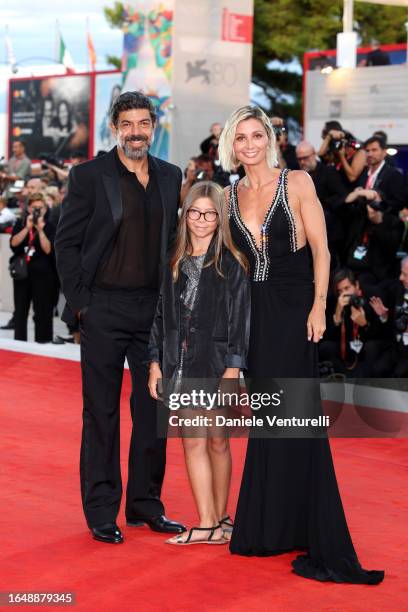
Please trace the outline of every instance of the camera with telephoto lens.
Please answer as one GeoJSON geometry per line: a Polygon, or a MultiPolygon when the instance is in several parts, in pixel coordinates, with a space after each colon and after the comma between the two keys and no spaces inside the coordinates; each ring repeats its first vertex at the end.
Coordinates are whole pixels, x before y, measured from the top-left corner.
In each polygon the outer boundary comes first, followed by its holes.
{"type": "Polygon", "coordinates": [[[395,322],[395,326],[398,331],[403,332],[407,329],[408,325],[408,304],[407,303],[395,307],[395,312],[396,318],[395,322]]]}
{"type": "Polygon", "coordinates": [[[38,208],[35,208],[32,213],[33,223],[33,224],[35,227],[38,223],[38,221],[41,216],[42,211],[38,208]]]}
{"type": "Polygon", "coordinates": [[[363,297],[356,295],[350,295],[349,304],[350,307],[360,308],[365,306],[365,301],[363,297]]]}
{"type": "Polygon", "coordinates": [[[345,132],[343,137],[339,139],[334,138],[331,135],[329,142],[328,151],[331,153],[336,153],[343,147],[348,147],[352,149],[357,150],[361,148],[361,144],[353,137],[351,133],[345,132]]]}

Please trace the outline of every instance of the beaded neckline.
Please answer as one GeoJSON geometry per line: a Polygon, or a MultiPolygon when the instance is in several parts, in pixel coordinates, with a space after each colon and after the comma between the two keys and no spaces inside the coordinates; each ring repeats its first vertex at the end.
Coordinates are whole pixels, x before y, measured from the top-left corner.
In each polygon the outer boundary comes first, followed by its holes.
{"type": "Polygon", "coordinates": [[[288,202],[287,191],[287,183],[288,169],[283,169],[280,174],[275,194],[261,227],[261,245],[259,247],[252,233],[243,221],[240,213],[238,201],[238,180],[233,184],[230,192],[229,211],[229,217],[233,218],[236,225],[244,237],[254,256],[254,260],[253,281],[263,281],[268,278],[270,263],[268,248],[268,231],[269,225],[274,214],[278,207],[281,206],[286,217],[288,224],[290,248],[291,252],[296,252],[297,246],[296,226],[294,218],[288,202]]]}
{"type": "Polygon", "coordinates": [[[261,225],[261,244],[259,247],[257,241],[251,231],[243,220],[241,214],[239,206],[238,195],[238,185],[239,181],[236,181],[233,186],[233,189],[235,186],[235,205],[236,213],[238,217],[240,222],[250,238],[252,239],[254,249],[260,253],[262,252],[263,248],[263,244],[266,239],[266,235],[269,218],[271,212],[275,208],[278,197],[281,187],[282,179],[284,175],[284,170],[281,170],[279,175],[276,189],[270,205],[266,212],[263,223],[261,225]]]}

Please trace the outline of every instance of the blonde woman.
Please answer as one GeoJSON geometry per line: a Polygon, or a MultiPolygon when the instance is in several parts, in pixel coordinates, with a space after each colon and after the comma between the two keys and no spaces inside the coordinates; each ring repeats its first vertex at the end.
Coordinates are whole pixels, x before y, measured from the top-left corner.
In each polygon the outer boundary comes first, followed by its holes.
{"type": "MultiPolygon", "coordinates": [[[[249,338],[250,302],[249,282],[246,274],[247,262],[232,243],[223,188],[214,183],[206,181],[197,183],[191,188],[183,205],[175,248],[169,265],[165,272],[159,301],[149,343],[150,373],[148,384],[151,397],[158,399],[157,384],[162,377],[167,381],[165,395],[179,391],[188,392],[190,379],[201,379],[215,391],[222,378],[238,379],[240,369],[245,367],[249,338]]],[[[200,428],[182,430],[186,466],[199,517],[199,524],[183,534],[174,537],[166,542],[176,545],[205,544],[226,544],[233,523],[227,513],[227,506],[231,472],[231,455],[228,441],[224,432],[205,424],[200,428]]],[[[179,411],[190,417],[200,411],[207,417],[210,413],[204,406],[192,406],[179,411]]]]}
{"type": "MultiPolygon", "coordinates": [[[[263,384],[276,378],[309,379],[313,387],[313,378],[317,376],[317,345],[325,330],[325,306],[329,275],[329,256],[323,212],[311,179],[305,172],[276,169],[276,141],[270,121],[261,108],[246,106],[234,111],[225,125],[219,144],[219,157],[224,170],[229,171],[241,164],[245,170],[245,177],[227,189],[231,232],[234,242],[247,258],[250,265],[251,295],[251,326],[248,359],[248,377],[263,384]]],[[[251,431],[230,548],[232,553],[244,555],[272,555],[298,548],[307,549],[307,554],[298,556],[293,563],[294,571],[301,576],[327,581],[375,584],[383,580],[383,572],[362,570],[356,556],[346,523],[333,466],[329,443],[326,437],[259,437],[251,431]]],[[[298,403],[321,411],[320,400],[306,393],[298,403]]],[[[299,389],[300,381],[293,380],[288,390],[299,389]]],[[[295,407],[284,404],[283,409],[289,410],[295,407]]]]}

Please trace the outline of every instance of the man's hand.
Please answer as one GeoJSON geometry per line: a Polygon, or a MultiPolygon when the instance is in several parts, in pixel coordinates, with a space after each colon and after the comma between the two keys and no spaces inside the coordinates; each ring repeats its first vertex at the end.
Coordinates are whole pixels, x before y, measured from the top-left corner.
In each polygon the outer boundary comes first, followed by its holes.
{"type": "Polygon", "coordinates": [[[388,315],[389,309],[385,307],[383,303],[381,298],[374,296],[372,297],[371,297],[369,302],[375,313],[380,317],[384,318],[388,318],[388,315]]]}
{"type": "Polygon", "coordinates": [[[280,128],[284,126],[284,122],[282,118],[278,117],[271,117],[270,122],[271,120],[271,124],[275,127],[280,127],[280,128]]]}
{"type": "Polygon", "coordinates": [[[185,180],[192,184],[193,184],[196,179],[196,172],[197,172],[196,168],[189,168],[186,173],[186,178],[185,180]]]}
{"type": "Polygon", "coordinates": [[[162,379],[162,373],[159,364],[156,362],[152,362],[150,365],[149,371],[148,386],[150,395],[153,399],[158,400],[158,391],[157,387],[158,385],[158,381],[162,379]]]}
{"type": "Polygon", "coordinates": [[[373,209],[371,209],[372,211],[369,217],[370,222],[374,223],[375,224],[380,224],[382,223],[384,219],[384,215],[382,211],[378,211],[373,209]]]}
{"type": "Polygon", "coordinates": [[[346,203],[351,203],[353,202],[360,197],[366,197],[364,196],[366,189],[365,191],[362,187],[358,187],[355,189],[350,193],[348,195],[345,200],[346,203]]]}
{"type": "Polygon", "coordinates": [[[379,199],[376,191],[371,189],[364,189],[364,197],[369,201],[374,201],[379,199]]]}
{"type": "Polygon", "coordinates": [[[363,327],[367,326],[367,321],[363,307],[355,308],[357,307],[352,306],[351,309],[351,315],[350,315],[353,322],[357,324],[358,326],[363,327]]]}

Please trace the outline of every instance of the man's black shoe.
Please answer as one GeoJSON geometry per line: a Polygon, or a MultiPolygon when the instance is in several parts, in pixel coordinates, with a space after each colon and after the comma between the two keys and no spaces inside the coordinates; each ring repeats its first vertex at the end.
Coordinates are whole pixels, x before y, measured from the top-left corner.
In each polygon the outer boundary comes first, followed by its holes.
{"type": "Polygon", "coordinates": [[[163,515],[149,519],[135,520],[127,520],[127,525],[131,527],[139,527],[144,525],[148,525],[151,530],[162,533],[172,533],[176,534],[186,532],[186,527],[182,524],[168,519],[163,515]]]}
{"type": "Polygon", "coordinates": [[[0,327],[0,329],[5,330],[13,330],[15,327],[14,321],[14,317],[12,317],[6,324],[0,327]]]}
{"type": "Polygon", "coordinates": [[[92,535],[94,539],[102,542],[114,544],[123,543],[123,536],[121,532],[116,523],[107,523],[101,525],[95,526],[90,528],[92,535]]]}

